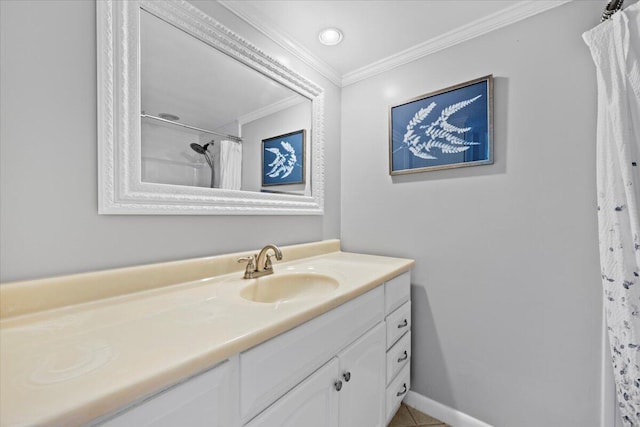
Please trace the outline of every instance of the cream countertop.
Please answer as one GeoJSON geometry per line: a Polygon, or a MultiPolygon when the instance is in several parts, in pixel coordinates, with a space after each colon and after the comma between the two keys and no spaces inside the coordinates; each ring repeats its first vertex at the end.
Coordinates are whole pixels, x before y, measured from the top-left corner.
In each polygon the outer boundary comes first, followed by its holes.
{"type": "MultiPolygon", "coordinates": [[[[47,310],[27,312],[19,316],[6,316],[16,291],[11,284],[2,285],[9,290],[2,297],[10,295],[9,301],[3,301],[5,316],[0,323],[0,425],[80,425],[209,368],[229,357],[290,329],[355,297],[412,267],[413,260],[339,252],[338,241],[318,242],[315,253],[313,244],[282,248],[284,254],[298,260],[276,263],[274,276],[286,272],[311,272],[329,275],[340,281],[338,288],[322,297],[270,304],[251,302],[240,298],[239,290],[247,285],[238,271],[170,286],[165,285],[147,290],[128,293],[126,288],[119,291],[123,294],[106,298],[83,297],[89,301],[47,310]],[[313,256],[300,259],[300,254],[313,256]]],[[[210,265],[219,262],[231,266],[227,257],[236,258],[238,253],[199,260],[210,265]]],[[[29,283],[35,291],[47,284],[39,280],[37,285],[29,283]]],[[[146,266],[152,274],[154,266],[146,266]]],[[[113,270],[123,274],[126,269],[113,270]]]]}

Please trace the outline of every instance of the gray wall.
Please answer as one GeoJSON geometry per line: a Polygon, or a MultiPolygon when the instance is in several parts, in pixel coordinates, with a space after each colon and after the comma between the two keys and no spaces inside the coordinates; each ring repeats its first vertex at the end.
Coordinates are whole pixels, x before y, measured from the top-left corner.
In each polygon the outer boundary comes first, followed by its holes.
{"type": "Polygon", "coordinates": [[[598,426],[601,311],[595,193],[595,137],[596,101],[595,70],[580,34],[596,24],[602,9],[602,2],[574,2],[342,89],[342,241],[344,250],[411,257],[418,261],[412,275],[413,329],[412,390],[491,424],[506,427],[531,426],[598,426]],[[388,107],[419,95],[488,74],[495,75],[495,165],[390,177],[388,173],[388,107]]]}
{"type": "MultiPolygon", "coordinates": [[[[98,216],[97,211],[96,87],[96,22],[94,1],[0,1],[1,30],[0,173],[0,278],[3,282],[77,272],[217,254],[260,247],[266,243],[289,244],[339,237],[340,227],[340,90],[318,74],[291,58],[291,67],[324,87],[326,92],[326,207],[324,216],[98,216]]],[[[274,56],[288,58],[285,52],[256,33],[219,5],[201,3],[225,23],[274,56]]]]}

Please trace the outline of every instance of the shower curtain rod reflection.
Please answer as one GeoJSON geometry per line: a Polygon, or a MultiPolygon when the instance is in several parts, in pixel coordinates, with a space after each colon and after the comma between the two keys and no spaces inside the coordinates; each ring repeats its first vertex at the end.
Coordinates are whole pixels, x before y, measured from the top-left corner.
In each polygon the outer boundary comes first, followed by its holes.
{"type": "Polygon", "coordinates": [[[164,119],[160,117],[149,115],[142,112],[141,115],[142,118],[147,118],[179,126],[198,131],[215,135],[225,137],[238,143],[242,142],[242,138],[232,135],[222,133],[200,128],[193,126],[174,121],[170,120],[164,119]]]}

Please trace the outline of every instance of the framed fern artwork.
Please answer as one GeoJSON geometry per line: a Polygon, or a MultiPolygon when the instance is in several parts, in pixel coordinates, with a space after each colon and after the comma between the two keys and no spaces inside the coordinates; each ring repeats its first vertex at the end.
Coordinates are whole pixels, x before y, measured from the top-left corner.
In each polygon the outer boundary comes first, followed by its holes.
{"type": "Polygon", "coordinates": [[[277,136],[262,140],[262,186],[269,186],[291,184],[304,184],[305,172],[305,148],[306,132],[304,129],[286,134],[277,136]]]}
{"type": "Polygon", "coordinates": [[[396,175],[452,168],[490,164],[493,164],[492,136],[493,76],[489,75],[412,99],[390,108],[389,141],[389,175],[396,175]]]}

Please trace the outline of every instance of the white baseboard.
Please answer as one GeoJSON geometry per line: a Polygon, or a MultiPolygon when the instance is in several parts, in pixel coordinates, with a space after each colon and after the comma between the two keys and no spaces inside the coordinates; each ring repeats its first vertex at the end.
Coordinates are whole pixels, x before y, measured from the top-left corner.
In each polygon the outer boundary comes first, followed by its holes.
{"type": "Polygon", "coordinates": [[[426,397],[413,391],[409,391],[404,400],[405,404],[442,421],[453,427],[493,427],[490,425],[459,411],[442,404],[426,397]]]}

